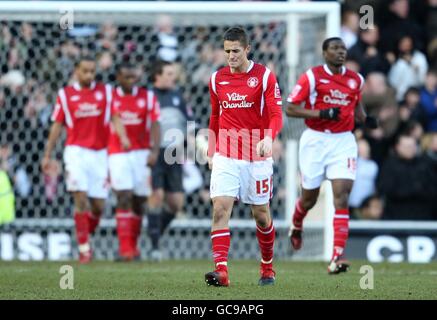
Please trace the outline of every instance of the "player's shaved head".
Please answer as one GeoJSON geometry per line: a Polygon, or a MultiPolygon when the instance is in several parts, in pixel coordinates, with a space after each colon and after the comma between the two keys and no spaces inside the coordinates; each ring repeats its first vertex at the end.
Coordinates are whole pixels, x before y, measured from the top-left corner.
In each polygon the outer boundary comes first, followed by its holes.
{"type": "Polygon", "coordinates": [[[249,39],[247,34],[245,30],[241,27],[233,27],[226,30],[223,37],[223,41],[239,41],[240,43],[243,47],[247,47],[249,44],[249,39]]]}
{"type": "Polygon", "coordinates": [[[75,62],[74,67],[77,68],[81,65],[82,62],[95,62],[95,58],[91,56],[85,55],[86,56],[82,56],[75,62]]]}
{"type": "Polygon", "coordinates": [[[126,62],[122,62],[124,63],[119,64],[116,69],[117,71],[117,81],[122,88],[124,92],[129,93],[131,93],[133,88],[137,82],[138,80],[137,67],[133,64],[126,62]]]}
{"type": "Polygon", "coordinates": [[[339,41],[343,42],[343,40],[339,37],[330,37],[332,38],[328,38],[323,41],[322,46],[322,50],[325,51],[328,49],[330,44],[335,41],[339,41]]]}

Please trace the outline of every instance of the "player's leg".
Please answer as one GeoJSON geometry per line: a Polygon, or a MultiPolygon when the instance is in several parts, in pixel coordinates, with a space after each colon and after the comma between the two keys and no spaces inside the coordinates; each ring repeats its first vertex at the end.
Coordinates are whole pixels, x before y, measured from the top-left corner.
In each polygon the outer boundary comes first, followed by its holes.
{"type": "Polygon", "coordinates": [[[251,205],[252,214],[256,222],[257,229],[256,234],[258,241],[261,253],[260,273],[261,275],[259,282],[259,285],[269,285],[274,284],[275,280],[275,273],[273,269],[273,256],[274,252],[275,230],[271,216],[268,203],[264,205],[251,205]]]}
{"type": "Polygon", "coordinates": [[[299,145],[299,164],[301,175],[302,195],[296,202],[289,234],[291,243],[294,250],[298,250],[302,247],[303,227],[303,221],[308,212],[316,203],[319,193],[320,186],[324,178],[325,170],[325,166],[323,160],[325,151],[323,140],[317,132],[308,129],[304,131],[301,137],[299,145]]]}
{"type": "Polygon", "coordinates": [[[340,179],[331,180],[334,197],[334,201],[335,213],[333,222],[334,234],[334,239],[333,252],[330,265],[328,268],[329,273],[334,274],[347,271],[349,264],[343,257],[344,252],[349,234],[349,217],[348,200],[353,184],[353,180],[340,179]]]}
{"type": "Polygon", "coordinates": [[[147,197],[143,196],[134,195],[132,205],[133,210],[132,237],[132,242],[134,250],[134,257],[140,257],[140,251],[138,247],[138,241],[140,237],[142,224],[142,220],[144,215],[146,203],[147,203],[147,197]]]}
{"type": "Polygon", "coordinates": [[[123,261],[128,261],[132,259],[134,255],[134,250],[131,239],[132,237],[133,224],[132,201],[134,185],[134,174],[130,158],[130,153],[121,153],[111,154],[109,157],[109,168],[111,187],[115,191],[117,199],[116,214],[115,212],[117,234],[119,242],[119,259],[123,261]]]}
{"type": "Polygon", "coordinates": [[[205,275],[205,280],[208,285],[221,286],[228,286],[230,282],[228,275],[228,254],[230,246],[230,234],[229,223],[235,199],[235,197],[225,196],[219,196],[212,199],[213,207],[213,214],[211,232],[212,250],[215,266],[215,270],[206,274],[205,275]]]}
{"type": "Polygon", "coordinates": [[[74,217],[76,233],[77,240],[79,252],[79,259],[80,263],[86,263],[90,262],[92,258],[92,254],[89,235],[89,216],[91,208],[88,199],[87,193],[80,191],[76,191],[72,193],[74,204],[74,217]]]}
{"type": "Polygon", "coordinates": [[[334,232],[334,242],[332,258],[328,270],[329,274],[334,274],[347,271],[349,265],[343,258],[345,248],[349,233],[349,217],[348,200],[356,175],[357,144],[352,133],[338,135],[332,141],[332,150],[329,158],[330,162],[327,167],[326,172],[326,176],[332,183],[335,211],[333,224],[334,232]]]}
{"type": "Polygon", "coordinates": [[[273,159],[269,159],[262,161],[258,161],[249,163],[245,162],[239,162],[239,171],[241,182],[241,187],[240,192],[242,202],[251,205],[252,214],[256,222],[256,235],[261,253],[259,285],[272,285],[275,281],[275,273],[273,269],[273,256],[275,236],[275,230],[271,216],[269,207],[269,203],[273,193],[273,159]]]}
{"type": "Polygon", "coordinates": [[[87,193],[89,188],[87,170],[88,158],[89,154],[82,148],[75,146],[67,146],[64,150],[64,159],[66,175],[66,188],[72,195],[74,203],[74,217],[76,234],[79,252],[79,261],[82,263],[87,263],[91,261],[92,257],[92,253],[89,236],[89,218],[91,214],[91,208],[88,199],[87,193]]]}
{"type": "Polygon", "coordinates": [[[161,235],[165,232],[168,226],[178,213],[182,210],[184,203],[184,192],[171,192],[167,191],[165,195],[165,200],[166,204],[163,209],[161,216],[161,235]]]}
{"type": "Polygon", "coordinates": [[[117,199],[116,214],[116,227],[119,244],[119,259],[123,261],[131,261],[134,257],[133,235],[134,227],[134,216],[132,203],[133,201],[133,195],[132,190],[119,190],[115,191],[117,199]]]}
{"type": "Polygon", "coordinates": [[[302,193],[301,197],[297,199],[292,219],[292,223],[289,234],[291,243],[294,250],[300,250],[303,244],[303,222],[309,210],[313,208],[317,201],[319,195],[320,187],[313,189],[306,189],[302,188],[302,193]]]}
{"type": "Polygon", "coordinates": [[[214,271],[205,274],[205,280],[208,285],[221,286],[229,286],[228,268],[227,264],[228,260],[228,254],[230,246],[230,235],[229,222],[231,215],[234,202],[240,193],[240,182],[239,169],[235,160],[224,157],[216,153],[212,160],[212,167],[210,187],[210,194],[213,206],[213,214],[211,232],[212,250],[215,267],[214,271]]]}
{"type": "MultiPolygon", "coordinates": [[[[161,255],[159,246],[159,242],[161,235],[161,214],[164,201],[165,192],[163,188],[158,188],[153,190],[151,195],[148,199],[148,207],[147,220],[148,218],[147,232],[151,242],[151,250],[150,254],[152,260],[157,261],[161,260],[161,255]]],[[[157,181],[158,175],[153,174],[153,182],[157,181]]]]}

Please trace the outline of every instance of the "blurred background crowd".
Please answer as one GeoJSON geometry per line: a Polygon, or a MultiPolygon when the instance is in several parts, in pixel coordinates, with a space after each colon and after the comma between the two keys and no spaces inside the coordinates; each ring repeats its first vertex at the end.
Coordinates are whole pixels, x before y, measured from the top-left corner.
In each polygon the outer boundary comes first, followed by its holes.
{"type": "MultiPolygon", "coordinates": [[[[75,60],[83,53],[96,56],[99,80],[114,83],[115,65],[125,59],[137,63],[140,68],[143,86],[149,84],[148,69],[155,60],[173,61],[178,67],[178,81],[192,110],[197,126],[208,127],[209,107],[208,81],[212,72],[225,64],[220,38],[222,31],[209,27],[195,26],[182,29],[174,25],[170,16],[160,16],[154,26],[117,25],[109,21],[96,25],[79,25],[67,32],[52,24],[7,21],[0,24],[0,170],[7,172],[13,183],[18,205],[17,217],[63,216],[70,200],[64,193],[61,157],[62,147],[58,146],[57,160],[53,160],[49,174],[41,175],[39,164],[50,123],[50,116],[58,89],[72,81],[71,74],[75,60]]],[[[357,127],[355,131],[359,147],[358,174],[350,200],[354,219],[382,219],[437,220],[437,0],[377,0],[371,1],[343,1],[341,35],[348,48],[347,67],[360,73],[367,79],[361,96],[368,112],[380,120],[380,128],[373,130],[357,127]],[[375,19],[371,28],[361,30],[359,8],[366,3],[374,7],[375,19]]],[[[254,60],[265,64],[277,73],[284,98],[290,90],[279,73],[286,68],[284,43],[286,28],[283,23],[249,27],[254,45],[254,60]]],[[[209,207],[208,170],[200,166],[186,163],[184,184],[187,196],[185,211],[194,216],[204,216],[209,207]]],[[[286,136],[282,135],[274,146],[276,191],[272,206],[279,212],[284,210],[284,144],[286,136]]],[[[236,215],[245,216],[242,208],[236,215]]]]}

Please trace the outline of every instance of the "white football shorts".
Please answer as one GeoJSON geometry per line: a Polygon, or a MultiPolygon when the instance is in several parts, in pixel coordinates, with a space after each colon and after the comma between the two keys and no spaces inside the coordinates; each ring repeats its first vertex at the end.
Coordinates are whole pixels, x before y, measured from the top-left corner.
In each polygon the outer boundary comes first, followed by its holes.
{"type": "Polygon", "coordinates": [[[117,191],[126,190],[132,190],[135,195],[145,197],[150,195],[152,191],[151,182],[151,169],[147,165],[150,150],[140,149],[142,150],[135,150],[127,152],[111,154],[109,156],[109,164],[110,180],[112,188],[117,191]]]}
{"type": "Polygon", "coordinates": [[[273,159],[271,158],[261,161],[250,162],[245,160],[239,160],[225,157],[217,153],[213,156],[212,163],[212,168],[210,188],[210,194],[211,198],[222,196],[228,196],[236,198],[246,204],[262,205],[268,203],[271,198],[273,190],[273,159]]]}
{"type": "Polygon", "coordinates": [[[73,192],[77,191],[86,192],[89,197],[93,198],[106,199],[108,196],[109,191],[108,170],[108,158],[106,149],[96,150],[71,145],[65,147],[63,156],[64,160],[66,175],[66,185],[67,191],[73,192]]]}
{"type": "Polygon", "coordinates": [[[326,178],[330,180],[343,179],[355,180],[356,174],[357,152],[357,144],[354,136],[351,132],[333,133],[326,133],[317,131],[310,129],[306,129],[303,133],[300,139],[299,152],[299,162],[302,179],[302,188],[309,190],[319,188],[323,180],[326,178]]]}

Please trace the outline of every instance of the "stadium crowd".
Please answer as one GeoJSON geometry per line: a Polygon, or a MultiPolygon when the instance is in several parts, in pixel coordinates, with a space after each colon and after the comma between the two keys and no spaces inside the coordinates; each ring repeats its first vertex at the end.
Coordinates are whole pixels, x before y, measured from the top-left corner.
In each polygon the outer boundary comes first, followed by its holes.
{"type": "MultiPolygon", "coordinates": [[[[375,1],[345,1],[342,6],[342,20],[341,35],[348,47],[347,67],[361,73],[367,80],[361,97],[369,113],[379,118],[380,128],[373,130],[358,127],[355,131],[359,146],[358,173],[350,201],[354,219],[398,219],[437,220],[437,112],[437,0],[397,0],[375,1]],[[375,8],[376,18],[372,28],[360,30],[359,6],[369,4],[375,8]]],[[[71,81],[69,77],[75,61],[80,55],[89,54],[96,56],[99,80],[114,82],[116,64],[128,59],[142,67],[142,84],[151,84],[147,78],[151,61],[162,60],[174,62],[178,65],[180,86],[184,89],[187,82],[198,84],[185,91],[186,99],[193,107],[194,118],[200,127],[205,127],[209,110],[208,81],[212,72],[225,63],[219,41],[205,41],[209,36],[209,28],[192,27],[189,41],[182,39],[168,16],[162,16],[153,27],[117,26],[110,21],[101,25],[78,26],[67,33],[46,23],[2,22],[0,28],[0,167],[10,175],[23,210],[29,207],[42,207],[39,216],[47,216],[45,208],[54,201],[58,204],[68,203],[68,198],[62,197],[63,176],[60,162],[53,160],[49,174],[43,175],[35,169],[40,160],[50,122],[50,116],[58,88],[71,81]],[[186,74],[187,66],[195,72],[186,74]]],[[[272,63],[285,58],[279,44],[284,35],[284,26],[278,23],[267,35],[256,27],[250,31],[262,44],[255,49],[262,53],[263,63],[277,73],[282,69],[272,63]]],[[[200,203],[208,207],[208,173],[203,167],[186,167],[186,185],[187,204],[200,203]],[[190,184],[190,177],[204,182],[190,184]]],[[[276,159],[275,176],[279,201],[275,206],[283,208],[282,201],[286,195],[283,186],[283,140],[275,143],[276,159]]],[[[56,216],[57,210],[54,205],[50,210],[56,216]]],[[[194,206],[192,212],[193,216],[200,209],[194,206]]],[[[18,207],[17,216],[23,215],[18,207]]],[[[285,92],[291,88],[281,88],[285,92]]]]}

